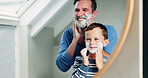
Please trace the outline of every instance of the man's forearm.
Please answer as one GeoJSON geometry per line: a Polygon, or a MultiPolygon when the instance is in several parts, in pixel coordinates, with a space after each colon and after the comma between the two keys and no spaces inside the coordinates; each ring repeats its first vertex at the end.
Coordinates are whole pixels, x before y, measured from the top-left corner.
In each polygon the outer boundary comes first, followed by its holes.
{"type": "Polygon", "coordinates": [[[70,57],[73,58],[75,52],[76,46],[78,42],[78,40],[74,39],[73,38],[72,42],[68,48],[67,51],[70,57]]]}

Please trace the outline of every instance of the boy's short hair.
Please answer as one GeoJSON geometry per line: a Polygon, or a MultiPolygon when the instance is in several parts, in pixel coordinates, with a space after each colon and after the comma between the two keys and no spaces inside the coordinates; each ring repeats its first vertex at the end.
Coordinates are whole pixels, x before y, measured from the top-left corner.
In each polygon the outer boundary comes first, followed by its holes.
{"type": "Polygon", "coordinates": [[[99,23],[93,23],[89,25],[85,30],[86,31],[91,30],[98,27],[102,30],[102,34],[104,37],[104,39],[108,39],[108,33],[107,29],[103,24],[99,23]]]}
{"type": "MultiPolygon", "coordinates": [[[[91,1],[91,5],[92,11],[93,12],[96,10],[97,6],[97,4],[95,0],[88,0],[91,1]]],[[[73,5],[77,4],[75,3],[82,0],[74,0],[74,1],[73,5]]]]}

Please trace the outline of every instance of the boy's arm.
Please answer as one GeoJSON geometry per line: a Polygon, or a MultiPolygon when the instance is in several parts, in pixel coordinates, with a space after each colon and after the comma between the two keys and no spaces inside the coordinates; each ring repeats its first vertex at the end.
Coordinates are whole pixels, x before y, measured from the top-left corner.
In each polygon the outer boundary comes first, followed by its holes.
{"type": "Polygon", "coordinates": [[[87,50],[89,49],[85,48],[81,50],[81,54],[83,59],[83,64],[86,66],[90,65],[89,64],[88,56],[87,55],[87,50]]]}
{"type": "Polygon", "coordinates": [[[103,67],[103,52],[102,51],[104,50],[101,51],[99,48],[97,53],[96,51],[96,68],[97,66],[98,70],[101,70],[103,67]]]}

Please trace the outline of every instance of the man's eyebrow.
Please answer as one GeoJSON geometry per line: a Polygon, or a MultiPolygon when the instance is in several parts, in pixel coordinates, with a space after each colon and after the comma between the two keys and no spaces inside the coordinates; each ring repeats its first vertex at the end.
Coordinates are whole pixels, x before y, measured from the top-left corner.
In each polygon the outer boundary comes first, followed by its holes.
{"type": "Polygon", "coordinates": [[[83,8],[81,9],[90,10],[87,8],[83,8]]]}

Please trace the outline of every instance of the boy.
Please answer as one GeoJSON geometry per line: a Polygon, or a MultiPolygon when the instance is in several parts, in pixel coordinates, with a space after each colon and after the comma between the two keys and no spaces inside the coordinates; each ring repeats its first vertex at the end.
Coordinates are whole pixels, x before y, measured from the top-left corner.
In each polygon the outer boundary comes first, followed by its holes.
{"type": "Polygon", "coordinates": [[[102,69],[103,65],[103,61],[105,63],[108,58],[108,56],[104,53],[103,52],[103,47],[107,46],[108,42],[109,44],[108,35],[107,28],[103,25],[99,23],[92,23],[91,25],[86,28],[85,33],[85,38],[86,48],[82,49],[81,52],[82,57],[76,57],[73,67],[75,72],[73,72],[72,77],[77,78],[81,77],[90,78],[94,76],[95,76],[95,75],[97,71],[102,69]],[[88,53],[86,52],[89,52],[89,55],[88,53]],[[88,56],[86,55],[88,54],[88,56]]]}

